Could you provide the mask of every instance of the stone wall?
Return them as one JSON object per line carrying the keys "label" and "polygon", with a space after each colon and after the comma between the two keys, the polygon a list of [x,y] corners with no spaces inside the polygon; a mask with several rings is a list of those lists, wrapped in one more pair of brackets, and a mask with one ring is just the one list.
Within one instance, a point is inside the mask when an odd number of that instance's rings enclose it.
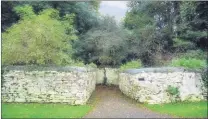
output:
{"label": "stone wall", "polygon": [[1,71],[3,72],[2,77],[2,89],[1,87],[2,95],[2,102],[37,102],[44,103],[42,102],[50,103],[48,102],[59,103],[67,103],[73,105],[80,105],[85,104],[91,95],[91,94],[95,88],[96,80],[96,71],[92,69],[87,68],[73,67],[69,67],[51,68],[47,67],[38,69],[33,67],[32,68],[24,67],[6,67]]}
{"label": "stone wall", "polygon": [[[95,69],[76,67],[33,67],[14,66],[12,67],[4,67],[2,70],[2,78],[1,76],[2,85],[1,89],[2,93],[2,102],[20,102],[59,103],[67,103],[73,105],[80,105],[85,104],[91,95],[95,88],[95,85],[103,82],[104,74],[104,69]],[[171,68],[168,67],[164,68],[148,68],[127,70],[121,73],[120,74],[118,69],[110,68],[106,68],[107,84],[109,85],[113,84],[118,85],[121,91],[128,96],[139,101],[140,102],[144,102],[152,104],[161,103],[167,103],[171,101],[171,99],[166,90],[169,85],[171,86],[178,87],[179,91],[179,97],[181,101],[188,100],[200,100],[204,99],[202,95],[203,92],[201,86],[202,88],[201,76],[199,72],[193,71],[188,71],[182,68]]]}
{"label": "stone wall", "polygon": [[[119,81],[119,69],[113,68],[105,68],[106,70],[107,84],[108,85],[118,85]],[[96,74],[97,72],[96,84],[102,84],[103,83],[104,75],[104,69],[98,68]]]}
{"label": "stone wall", "polygon": [[170,68],[166,67],[168,68],[150,68],[136,69],[128,70],[122,73],[120,73],[119,83],[119,87],[122,92],[128,96],[141,102],[152,104],[163,103],[167,103],[171,101],[170,96],[166,91],[168,86],[173,86],[178,88],[179,90],[179,97],[181,101],[190,100],[188,101],[198,100],[202,100],[204,99],[202,94],[203,92],[202,87],[201,76],[199,72],[192,71],[188,71],[184,69],[180,68]]}
{"label": "stone wall", "polygon": [[119,83],[119,69],[113,68],[106,68],[106,74],[107,80],[107,84],[112,85],[118,85]]}
{"label": "stone wall", "polygon": [[96,84],[102,84],[103,83],[104,75],[104,70],[100,68],[96,70]]}

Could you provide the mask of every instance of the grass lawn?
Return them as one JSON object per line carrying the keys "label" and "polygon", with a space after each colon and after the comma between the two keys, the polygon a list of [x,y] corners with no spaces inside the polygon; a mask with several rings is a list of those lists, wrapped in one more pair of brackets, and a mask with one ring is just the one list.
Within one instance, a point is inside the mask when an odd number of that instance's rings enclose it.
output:
{"label": "grass lawn", "polygon": [[54,103],[46,104],[48,103],[43,104],[37,103],[2,103],[2,118],[80,118],[84,116],[91,111],[96,104],[97,104],[98,100],[95,96],[95,92],[93,92],[91,96],[86,105],[77,106],[73,106],[66,104],[56,103],[52,104]]}
{"label": "grass lawn", "polygon": [[25,104],[21,103],[2,103],[2,117],[5,118],[81,118],[91,110],[92,106],[88,105],[78,106],[72,106],[65,104],[47,104],[29,103]]}
{"label": "grass lawn", "polygon": [[163,104],[159,104],[151,105],[145,104],[145,107],[149,108],[150,110],[166,114],[168,114],[178,117],[185,117],[189,118],[187,117],[198,118],[207,118],[207,106],[208,102],[206,101],[202,101],[200,102],[181,102],[175,103]]}

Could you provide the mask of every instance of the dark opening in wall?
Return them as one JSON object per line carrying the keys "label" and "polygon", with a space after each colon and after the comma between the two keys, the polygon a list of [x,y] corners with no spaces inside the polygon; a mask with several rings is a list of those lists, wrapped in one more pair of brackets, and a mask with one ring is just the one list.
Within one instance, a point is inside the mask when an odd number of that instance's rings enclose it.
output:
{"label": "dark opening in wall", "polygon": [[144,81],[144,78],[138,78],[138,81]]}

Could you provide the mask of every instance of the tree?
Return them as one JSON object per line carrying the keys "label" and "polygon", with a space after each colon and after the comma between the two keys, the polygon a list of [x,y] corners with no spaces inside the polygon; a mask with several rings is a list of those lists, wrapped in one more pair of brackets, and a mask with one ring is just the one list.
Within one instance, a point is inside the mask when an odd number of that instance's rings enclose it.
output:
{"label": "tree", "polygon": [[82,34],[86,32],[90,29],[98,24],[99,19],[99,15],[98,10],[100,2],[96,1],[79,2],[71,1],[15,1],[11,2],[3,1],[2,4],[2,15],[3,29],[5,29],[9,26],[12,26],[9,24],[16,23],[19,19],[17,18],[19,18],[17,14],[14,12],[10,12],[13,11],[14,7],[19,6],[29,5],[32,6],[35,13],[36,14],[46,9],[51,8],[58,10],[61,18],[63,17],[67,14],[75,14],[74,19],[75,19],[74,24],[75,27],[78,32],[76,33],[78,34]]}
{"label": "tree", "polygon": [[1,28],[2,32],[3,32],[15,22],[19,19],[18,15],[14,13],[16,12],[14,10],[13,12],[14,3],[11,1],[2,1],[1,4],[2,2],[2,6],[1,10],[2,10],[1,14],[2,12],[1,17],[1,21],[2,25],[1,23],[2,27]]}
{"label": "tree", "polygon": [[114,67],[119,66],[124,58],[125,58],[126,51],[125,42],[125,37],[122,32],[116,24],[116,22],[113,17],[105,16],[100,23],[99,27],[94,28],[88,31],[87,33],[80,37],[80,39],[74,44],[75,50],[74,54],[76,58],[82,60],[86,63],[88,63],[92,62],[96,64],[101,67],[109,66]]}
{"label": "tree", "polygon": [[99,8],[101,1],[95,0],[91,0],[93,1],[90,1],[91,6],[92,4],[93,9],[94,9],[98,12],[99,12]]}
{"label": "tree", "polygon": [[199,47],[205,49],[207,49],[208,41],[207,35],[208,25],[207,15],[208,13],[208,2],[202,1],[193,1],[187,2],[181,2],[180,7],[180,12],[181,22],[180,22],[178,31],[179,35],[178,37],[187,41],[193,42],[195,44]]}
{"label": "tree", "polygon": [[[72,48],[69,41],[76,39],[77,37],[74,32],[73,25],[73,15],[68,15],[60,22],[59,11],[52,9],[47,9],[41,12],[37,16],[33,11],[31,6],[27,5],[23,7],[16,7],[15,9],[21,20],[16,24],[7,29],[6,32],[2,33],[2,62],[4,65],[17,64],[39,64],[43,65],[48,64],[53,64],[57,65],[68,64],[72,62],[71,57]],[[67,24],[65,23],[67,19]]]}
{"label": "tree", "polygon": [[[152,1],[129,1],[128,4],[129,9],[125,17],[124,22],[124,26],[130,31],[132,35],[129,35],[129,47],[130,49],[128,55],[128,59],[140,58],[144,64],[154,65],[156,62],[153,60],[156,60],[155,56],[168,53],[179,52],[185,52],[189,50],[196,50],[202,45],[206,46],[207,42],[207,21],[206,17],[208,2],[191,2],[183,1],[185,2],[175,1],[162,1],[158,2]],[[153,64],[149,61],[154,61]]]}
{"label": "tree", "polygon": [[96,64],[99,67],[104,69],[104,79],[103,84],[106,85],[107,80],[105,67],[119,67],[122,62],[125,59],[127,50],[125,39],[125,35],[123,30],[121,30],[119,26],[118,27],[114,18],[109,16],[104,16],[100,22],[98,26],[91,29],[86,33],[80,37],[80,39],[75,42],[74,45],[74,57],[85,62],[85,64],[92,63],[92,62]]}
{"label": "tree", "polygon": [[130,7],[128,12],[126,14],[124,21],[124,25],[130,32],[128,39],[128,48],[129,50],[127,60],[136,59],[140,58],[145,67],[146,66],[151,66],[157,64],[157,58],[164,50],[162,49],[168,49],[171,45],[171,32],[172,32],[170,27],[168,27],[168,22],[164,19],[167,19],[167,15],[166,10],[160,9],[162,8],[166,9],[165,4],[168,4],[165,2],[152,2],[148,1],[144,2],[138,1],[132,1],[127,5]]}

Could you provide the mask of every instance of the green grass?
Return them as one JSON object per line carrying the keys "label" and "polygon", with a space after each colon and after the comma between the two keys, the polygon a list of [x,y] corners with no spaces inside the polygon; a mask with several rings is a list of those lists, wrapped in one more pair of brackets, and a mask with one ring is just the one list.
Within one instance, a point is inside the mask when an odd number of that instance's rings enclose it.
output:
{"label": "green grass", "polygon": [[207,118],[207,106],[208,102],[206,101],[203,101],[199,102],[181,102],[175,103],[163,104],[159,104],[151,105],[145,104],[145,108],[146,107],[153,111],[160,112],[160,113],[172,115],[176,117],[183,117],[190,118],[188,117],[195,118]]}
{"label": "green grass", "polygon": [[2,117],[5,118],[80,118],[87,114],[92,108],[92,106],[90,105],[77,106],[73,106],[65,104],[47,104],[29,103],[8,103],[2,103]]}

